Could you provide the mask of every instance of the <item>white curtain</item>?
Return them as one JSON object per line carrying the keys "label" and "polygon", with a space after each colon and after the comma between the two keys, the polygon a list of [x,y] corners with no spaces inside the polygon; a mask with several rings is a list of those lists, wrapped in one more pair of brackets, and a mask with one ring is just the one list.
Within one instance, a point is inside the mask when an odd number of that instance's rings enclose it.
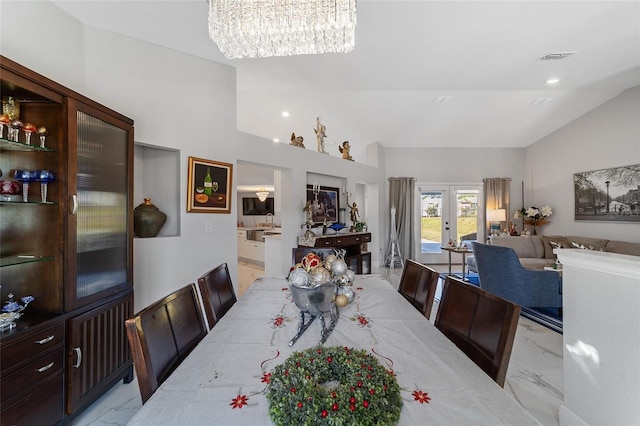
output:
{"label": "white curtain", "polygon": [[484,186],[485,212],[485,229],[488,231],[486,235],[490,235],[490,223],[486,220],[488,211],[498,209],[506,209],[506,224],[507,226],[513,213],[510,207],[510,186],[511,178],[483,178]]}
{"label": "white curtain", "polygon": [[[398,247],[403,258],[403,260],[409,258],[414,259],[415,254],[414,227],[414,219],[415,213],[414,209],[415,193],[415,178],[408,177],[388,178],[389,182],[389,198],[388,213],[394,205],[396,209],[396,232],[398,239]],[[391,255],[391,241],[389,236],[387,242],[387,250],[385,254],[385,260]]]}

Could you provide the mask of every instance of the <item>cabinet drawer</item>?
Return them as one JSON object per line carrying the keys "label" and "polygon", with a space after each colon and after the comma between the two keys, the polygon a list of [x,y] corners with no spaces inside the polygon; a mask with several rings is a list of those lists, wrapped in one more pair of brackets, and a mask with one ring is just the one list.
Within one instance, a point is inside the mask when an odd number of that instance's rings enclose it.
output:
{"label": "cabinet drawer", "polygon": [[2,368],[4,370],[10,367],[26,360],[32,357],[45,352],[53,348],[64,341],[64,323],[61,323],[37,332],[29,333],[15,341],[3,347],[0,356]]}
{"label": "cabinet drawer", "polygon": [[361,243],[370,242],[371,240],[371,235],[372,234],[369,233],[365,234],[357,235],[353,237],[356,244],[357,243]]}
{"label": "cabinet drawer", "polygon": [[[12,399],[12,395],[17,395],[31,387],[44,381],[62,371],[64,358],[64,346],[60,344],[58,349],[45,355],[31,362],[8,376],[3,376],[0,385],[0,390],[3,400],[3,404]],[[58,392],[62,391],[61,387]]]}
{"label": "cabinet drawer", "polygon": [[63,374],[60,372],[42,385],[35,388],[34,391],[26,395],[10,405],[3,404],[0,416],[0,424],[4,425],[29,426],[51,425],[56,424],[62,419],[64,406],[63,395]]}

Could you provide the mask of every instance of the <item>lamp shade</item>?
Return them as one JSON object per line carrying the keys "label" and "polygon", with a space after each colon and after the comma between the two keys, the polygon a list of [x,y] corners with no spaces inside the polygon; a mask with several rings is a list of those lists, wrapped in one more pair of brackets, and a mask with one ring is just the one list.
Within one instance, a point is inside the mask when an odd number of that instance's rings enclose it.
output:
{"label": "lamp shade", "polygon": [[501,222],[506,221],[506,209],[494,209],[492,210],[488,210],[487,213],[487,217],[488,221],[493,222]]}

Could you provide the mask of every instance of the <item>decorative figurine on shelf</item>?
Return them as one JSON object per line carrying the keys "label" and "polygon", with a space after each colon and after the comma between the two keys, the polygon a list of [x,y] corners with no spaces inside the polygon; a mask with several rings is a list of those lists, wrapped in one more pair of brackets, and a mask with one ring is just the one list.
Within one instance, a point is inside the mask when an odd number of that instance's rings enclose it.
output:
{"label": "decorative figurine on shelf", "polygon": [[305,222],[301,223],[301,228],[306,227],[306,231],[303,238],[314,238],[315,234],[310,230],[314,223],[312,219],[312,204],[310,200],[308,200],[303,208],[303,212],[305,212]]}
{"label": "decorative figurine on shelf", "polygon": [[518,236],[518,232],[516,228],[514,223],[512,222],[510,222],[509,230],[509,234],[512,236]]}
{"label": "decorative figurine on shelf", "polygon": [[351,155],[350,154],[350,146],[349,141],[344,141],[341,146],[338,147],[339,151],[342,155],[342,158],[348,160],[353,161],[353,159]]}
{"label": "decorative figurine on shelf", "polygon": [[326,153],[325,148],[324,138],[326,137],[326,127],[320,121],[321,117],[317,117],[316,129],[315,127],[314,131],[316,135],[317,145],[317,151],[321,153]]}
{"label": "decorative figurine on shelf", "polygon": [[20,299],[22,301],[23,305],[14,300],[14,295],[11,293],[8,294],[8,299],[2,309],[0,315],[0,330],[11,329],[16,327],[15,321],[22,315],[22,313],[26,308],[28,304],[36,299],[32,296],[25,296]]}
{"label": "decorative figurine on shelf", "polygon": [[359,214],[358,210],[357,205],[354,201],[350,206],[347,200],[347,206],[349,206],[351,210],[350,213],[350,219],[352,223],[352,225],[350,228],[350,232],[355,232],[356,230],[356,226],[358,222],[358,218]]}
{"label": "decorative figurine on shelf", "polygon": [[290,145],[296,146],[298,147],[305,148],[305,147],[303,143],[303,137],[301,136],[296,136],[295,133],[292,133],[291,136],[291,140]]}

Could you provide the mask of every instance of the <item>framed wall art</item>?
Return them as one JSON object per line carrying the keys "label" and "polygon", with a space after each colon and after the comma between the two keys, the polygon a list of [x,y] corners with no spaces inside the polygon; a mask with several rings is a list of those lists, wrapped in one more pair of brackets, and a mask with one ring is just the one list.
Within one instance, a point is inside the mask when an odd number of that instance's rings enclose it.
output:
{"label": "framed wall art", "polygon": [[316,188],[314,192],[314,185],[307,185],[307,201],[311,203],[312,213],[312,221],[316,224],[322,224],[325,220],[328,222],[338,222],[339,206],[339,188],[320,186],[315,185]]}
{"label": "framed wall art", "polygon": [[603,221],[612,222],[640,222],[640,164],[631,165],[579,173],[574,174],[575,204],[575,220]]}
{"label": "framed wall art", "polygon": [[232,164],[199,158],[189,156],[188,162],[187,212],[202,213],[231,213],[232,187],[232,174],[233,166]]}

